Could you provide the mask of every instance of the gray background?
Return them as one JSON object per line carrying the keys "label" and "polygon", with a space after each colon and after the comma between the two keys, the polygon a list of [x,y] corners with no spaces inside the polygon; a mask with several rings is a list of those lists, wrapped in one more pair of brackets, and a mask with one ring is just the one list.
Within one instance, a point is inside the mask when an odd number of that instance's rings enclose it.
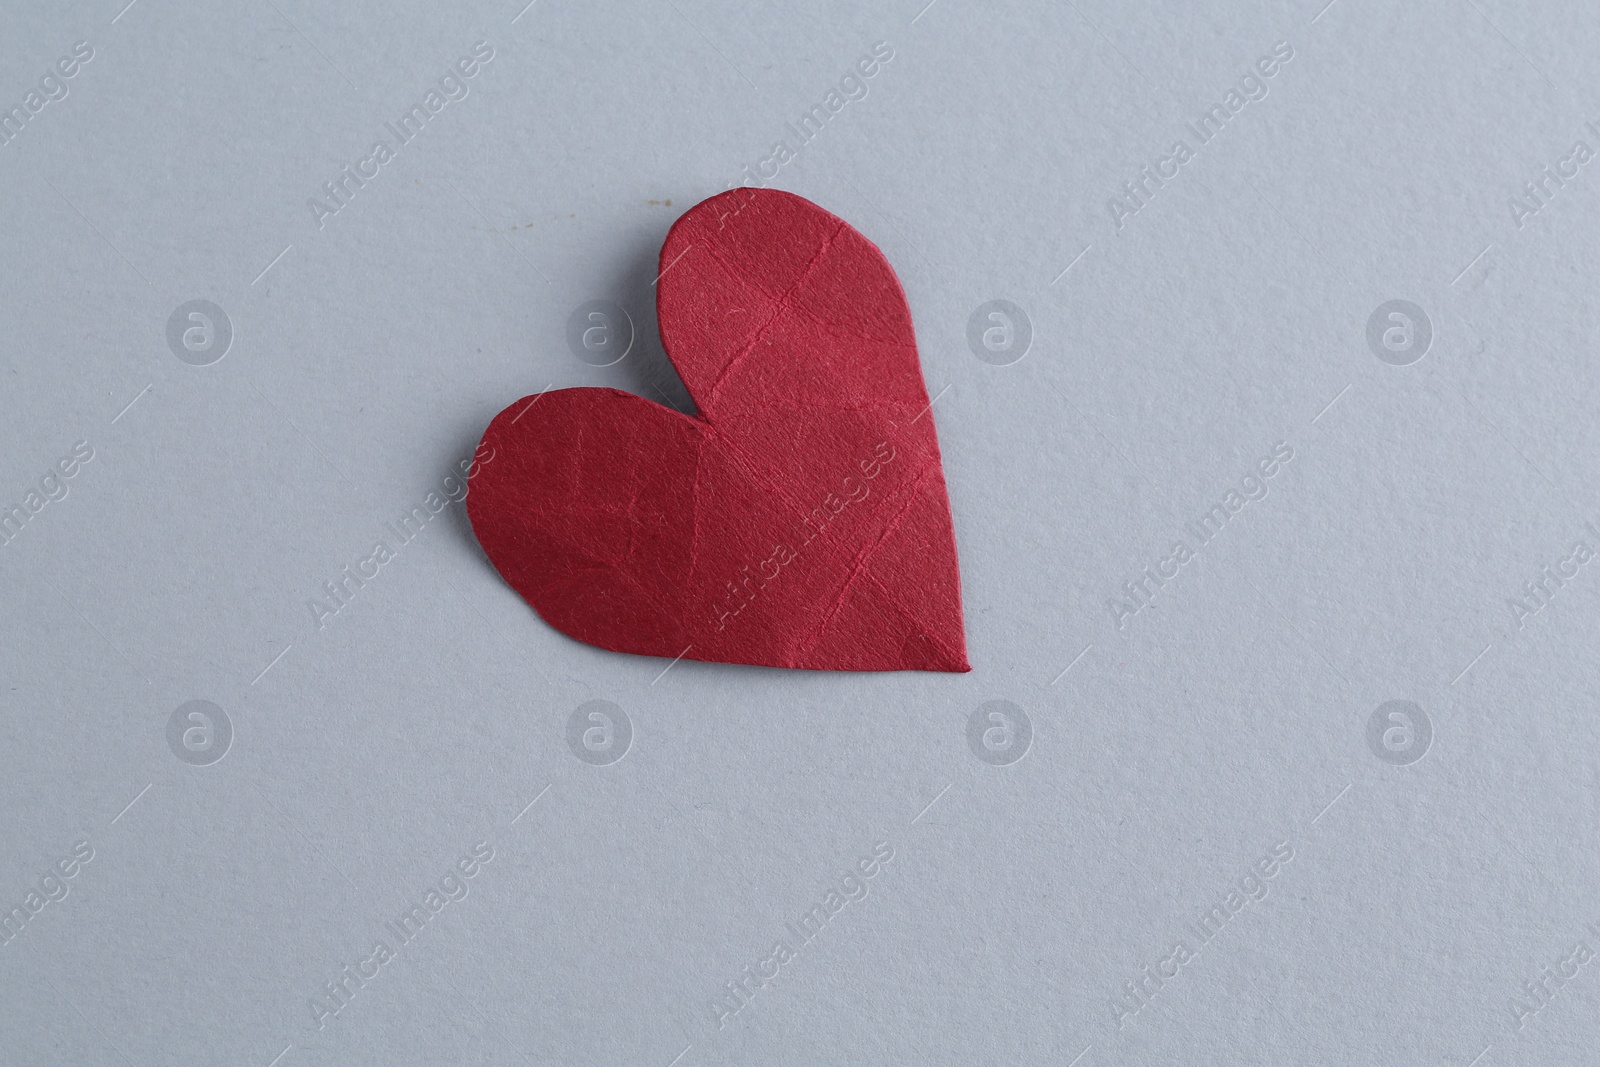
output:
{"label": "gray background", "polygon": [[[1600,120],[1600,8],[1584,3],[1211,0],[750,5],[729,1],[426,3],[9,3],[0,15],[0,104],[10,109],[81,39],[95,55],[0,153],[0,504],[14,504],[79,440],[95,455],[0,554],[0,906],[17,905],[84,838],[95,855],[0,951],[0,1063],[185,1064],[1260,1063],[1573,1064],[1594,1062],[1600,1000],[1596,709],[1600,563],[1590,563],[1526,619],[1508,604],[1600,520],[1600,388],[1594,354],[1599,162],[1589,162],[1519,226],[1510,202]],[[653,326],[655,253],[679,213],[742,177],[881,40],[895,55],[773,181],[848,219],[886,251],[909,295],[940,435],[962,563],[971,674],[816,674],[636,658],[575,644],[543,624],[489,567],[455,504],[319,630],[306,602],[443,482],[498,409],[552,384],[670,392]],[[496,51],[468,88],[321,228],[306,204],[480,40]],[[1106,604],[1281,441],[1295,457],[1124,629]],[[708,1004],[879,841],[896,853],[854,901],[722,1027]],[[495,858],[321,1030],[308,1004],[479,841]],[[1277,845],[1294,858],[1134,1014],[1126,991]],[[626,360],[596,369],[567,349],[567,316],[597,298],[627,306],[640,335]],[[194,367],[168,349],[168,316],[194,298],[216,302],[235,331],[225,359]],[[1434,336],[1420,361],[1390,366],[1366,342],[1368,316],[1395,298],[1421,306]],[[992,298],[1021,306],[1034,335],[1023,359],[997,367],[968,348],[968,318]],[[568,717],[589,700],[613,701],[633,728],[625,758],[597,766],[568,747]],[[167,741],[173,710],[196,698],[221,707],[234,731],[224,759],[196,766]],[[1026,758],[998,765],[968,746],[968,718],[988,700],[1010,700],[1032,723]],[[1185,130],[1282,40],[1295,55],[1208,145]],[[1367,741],[1375,708],[1414,701],[1433,733],[1395,763]],[[1118,229],[1107,202],[1182,138],[1196,156]],[[1586,961],[1541,1004],[1523,986],[1579,955]]]}

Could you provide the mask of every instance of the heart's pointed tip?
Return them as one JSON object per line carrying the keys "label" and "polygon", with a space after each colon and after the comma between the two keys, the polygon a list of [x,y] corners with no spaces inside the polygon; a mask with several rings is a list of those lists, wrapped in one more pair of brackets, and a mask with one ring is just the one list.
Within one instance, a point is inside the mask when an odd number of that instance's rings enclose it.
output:
{"label": "heart's pointed tip", "polygon": [[935,646],[931,655],[924,656],[912,669],[935,673],[954,673],[963,674],[972,672],[972,667],[968,659],[964,642],[953,648]]}

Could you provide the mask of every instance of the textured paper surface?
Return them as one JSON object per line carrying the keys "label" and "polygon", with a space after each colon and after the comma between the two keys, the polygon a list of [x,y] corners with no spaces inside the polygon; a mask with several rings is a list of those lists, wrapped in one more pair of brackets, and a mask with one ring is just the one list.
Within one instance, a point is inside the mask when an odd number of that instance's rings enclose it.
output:
{"label": "textured paper surface", "polygon": [[662,343],[698,409],[695,418],[618,389],[568,389],[522,398],[499,413],[478,450],[495,458],[472,472],[467,506],[477,538],[503,577],[555,628],[600,648],[668,658],[829,670],[966,670],[958,566],[934,425],[903,292],[883,255],[844,221],[798,196],[773,190],[735,190],[698,204],[673,226],[662,248],[658,299]]}
{"label": "textured paper surface", "polygon": [[[0,548],[0,909],[39,907],[0,949],[0,1063],[73,1065],[630,1064],[1405,1064],[1589,1066],[1600,1038],[1598,949],[1600,625],[1600,388],[1595,363],[1600,171],[1573,146],[1600,150],[1600,13],[1592,3],[1338,2],[741,4],[268,3],[209,10],[168,0],[10,4],[0,34],[0,108],[30,112],[0,148],[0,507],[24,509]],[[603,387],[694,410],[663,355],[654,312],[665,236],[689,206],[744,180],[794,192],[847,219],[893,263],[912,313],[954,521],[971,673],[786,671],[617,654],[568,639],[536,617],[481,552],[460,500],[485,427],[515,397]]]}

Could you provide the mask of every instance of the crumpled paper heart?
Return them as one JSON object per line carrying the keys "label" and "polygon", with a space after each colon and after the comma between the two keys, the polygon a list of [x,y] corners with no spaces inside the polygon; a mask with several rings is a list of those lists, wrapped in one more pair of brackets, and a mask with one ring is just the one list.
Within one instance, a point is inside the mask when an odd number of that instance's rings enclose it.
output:
{"label": "crumpled paper heart", "polygon": [[904,293],[883,253],[847,223],[799,196],[772,190],[738,189],[710,198],[685,213],[670,230],[661,252],[657,310],[663,344],[699,411],[692,417],[615,388],[573,388],[522,398],[495,417],[482,439],[497,458],[472,473],[466,506],[476,535],[498,572],[550,625],[578,640],[617,652],[806,669],[967,671],[956,547],[934,424]]}

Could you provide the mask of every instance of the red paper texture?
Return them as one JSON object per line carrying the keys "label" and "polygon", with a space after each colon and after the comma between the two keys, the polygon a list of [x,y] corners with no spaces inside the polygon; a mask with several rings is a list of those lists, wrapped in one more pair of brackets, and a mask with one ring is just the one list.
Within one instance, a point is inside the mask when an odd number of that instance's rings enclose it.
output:
{"label": "red paper texture", "polygon": [[695,418],[615,388],[572,388],[520,399],[496,416],[484,435],[495,462],[476,466],[466,504],[475,533],[498,572],[550,625],[578,640],[617,652],[807,669],[967,671],[957,555],[934,423],[903,290],[883,254],[851,226],[803,198],[780,191],[739,189],[706,200],[678,219],[663,244],[658,292],[659,336],[700,412]]}

